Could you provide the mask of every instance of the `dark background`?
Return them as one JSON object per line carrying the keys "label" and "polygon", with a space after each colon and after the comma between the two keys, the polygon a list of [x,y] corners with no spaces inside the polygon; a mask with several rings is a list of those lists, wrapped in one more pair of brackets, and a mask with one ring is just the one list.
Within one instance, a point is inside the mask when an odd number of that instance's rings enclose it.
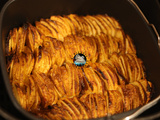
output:
{"label": "dark background", "polygon": [[[154,24],[159,34],[160,34],[160,0],[134,0],[138,5],[150,23]],[[23,116],[21,116],[13,107],[12,109],[12,105],[9,105],[4,107],[3,105],[4,101],[5,103],[9,100],[8,97],[4,91],[4,89],[2,89],[4,85],[2,82],[1,70],[0,72],[0,120],[5,120],[4,118],[8,119],[9,120],[13,120],[13,118],[9,118],[13,116],[14,116],[18,117],[14,119],[16,119],[19,118],[24,120]],[[144,120],[148,119],[153,120],[160,120],[160,102],[159,103],[148,110],[139,116],[138,118],[144,118],[138,120]],[[0,0],[0,11],[3,6],[8,0]],[[159,116],[159,117],[155,119],[156,116]]]}

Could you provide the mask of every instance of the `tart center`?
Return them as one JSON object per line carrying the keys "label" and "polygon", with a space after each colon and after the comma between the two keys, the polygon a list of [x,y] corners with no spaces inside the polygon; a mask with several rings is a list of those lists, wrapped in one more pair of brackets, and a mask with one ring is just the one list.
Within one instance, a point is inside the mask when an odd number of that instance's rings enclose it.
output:
{"label": "tart center", "polygon": [[82,66],[86,64],[86,56],[83,54],[79,53],[75,55],[73,61],[76,66]]}

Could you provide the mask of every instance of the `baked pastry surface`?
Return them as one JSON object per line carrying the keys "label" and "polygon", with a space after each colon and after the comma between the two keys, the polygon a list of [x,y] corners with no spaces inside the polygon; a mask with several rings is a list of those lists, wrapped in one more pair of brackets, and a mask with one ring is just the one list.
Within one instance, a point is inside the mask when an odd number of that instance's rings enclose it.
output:
{"label": "baked pastry surface", "polygon": [[[148,103],[151,98],[153,86],[151,82],[147,81],[142,60],[136,56],[136,50],[131,38],[123,30],[119,22],[112,17],[105,15],[94,15],[80,16],[73,14],[60,16],[52,16],[48,19],[41,19],[40,21],[36,21],[34,26],[28,23],[23,26],[10,31],[6,45],[6,53],[9,77],[13,92],[17,100],[24,109],[40,117],[47,119],[85,119],[101,117],[121,113],[138,107]],[[83,66],[76,66],[74,63],[74,56],[79,53],[85,55],[86,59],[86,64]]]}

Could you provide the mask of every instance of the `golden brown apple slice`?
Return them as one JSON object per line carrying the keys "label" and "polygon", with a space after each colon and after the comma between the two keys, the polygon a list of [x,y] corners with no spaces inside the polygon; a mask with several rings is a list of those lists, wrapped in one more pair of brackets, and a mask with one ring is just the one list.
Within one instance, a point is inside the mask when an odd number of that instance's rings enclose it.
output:
{"label": "golden brown apple slice", "polygon": [[33,71],[34,72],[43,73],[47,73],[49,70],[51,66],[52,61],[51,63],[51,57],[49,53],[43,48],[45,47],[38,47],[40,48],[36,51],[35,58],[35,65]]}
{"label": "golden brown apple slice", "polygon": [[59,106],[68,112],[68,113],[71,117],[73,119],[86,119],[90,118],[90,112],[86,106],[82,103],[75,97],[71,98],[62,98],[58,103]]}
{"label": "golden brown apple slice", "polygon": [[53,105],[57,103],[58,97],[57,93],[55,89],[55,87],[53,83],[44,73],[40,73],[34,72],[32,76],[32,77],[34,81],[38,87],[38,89],[42,102],[41,100],[41,105],[45,108],[49,106]]}
{"label": "golden brown apple slice", "polygon": [[108,114],[108,104],[109,106],[108,101],[108,95],[92,93],[88,93],[90,94],[86,94],[81,97],[80,100],[81,101],[90,109],[92,118],[102,117]]}
{"label": "golden brown apple slice", "polygon": [[42,41],[41,36],[36,27],[35,27],[30,24],[28,24],[28,32],[27,37],[28,39],[26,41],[26,46],[27,44],[28,48],[29,46],[32,51],[33,52],[39,48],[39,46],[42,46],[43,40]]}
{"label": "golden brown apple slice", "polygon": [[17,28],[15,28],[9,32],[9,38],[7,40],[6,47],[6,51],[7,55],[9,55],[16,52],[17,43],[18,39],[18,32]]}
{"label": "golden brown apple slice", "polygon": [[114,69],[106,63],[94,63],[96,64],[91,64],[91,67],[98,73],[100,78],[102,79],[105,84],[105,91],[106,89],[109,90],[116,90],[118,83],[118,78],[116,74]]}
{"label": "golden brown apple slice", "polygon": [[44,48],[44,50],[48,52],[50,54],[51,58],[51,63],[52,65],[56,64],[60,66],[64,63],[66,56],[66,54],[63,46],[63,42],[60,41],[54,38],[49,37],[45,37],[43,36],[42,38],[44,42],[43,44]]}
{"label": "golden brown apple slice", "polygon": [[60,97],[69,96],[67,97],[74,96],[79,95],[79,94],[81,91],[81,80],[82,75],[81,70],[77,68],[74,64],[69,63],[64,66],[59,67],[59,66],[56,65],[52,66],[52,68],[49,73],[53,82],[55,85],[55,87]]}
{"label": "golden brown apple slice", "polygon": [[108,107],[108,113],[111,115],[121,113],[123,112],[124,108],[123,98],[120,92],[116,90],[109,90],[108,93],[108,100],[109,98],[108,102],[109,106]]}
{"label": "golden brown apple slice", "polygon": [[25,47],[24,50],[24,52],[23,52],[17,56],[15,55],[12,59],[12,61],[9,68],[10,69],[9,78],[12,79],[14,80],[12,81],[19,81],[20,86],[23,86],[25,80],[31,73],[34,66],[34,61],[35,61],[33,57],[33,55],[30,50],[29,48]]}
{"label": "golden brown apple slice", "polygon": [[[52,37],[53,35],[51,29],[50,29],[44,24],[43,23],[43,22],[42,23],[39,21],[36,21],[35,24],[36,27],[40,33],[46,36],[48,36]],[[43,20],[44,22],[44,19],[41,19],[42,22]]]}

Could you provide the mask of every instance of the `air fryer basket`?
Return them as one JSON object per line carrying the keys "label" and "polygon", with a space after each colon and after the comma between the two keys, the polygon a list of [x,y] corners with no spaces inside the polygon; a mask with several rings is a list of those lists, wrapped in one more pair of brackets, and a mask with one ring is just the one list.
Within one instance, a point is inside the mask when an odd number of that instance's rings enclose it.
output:
{"label": "air fryer basket", "polygon": [[[9,31],[15,27],[23,26],[23,23],[29,22],[33,24],[36,20],[40,20],[40,18],[48,18],[52,15],[61,15],[74,13],[75,14],[82,15],[107,14],[113,17],[118,20],[125,32],[132,38],[137,50],[137,56],[143,60],[146,69],[147,79],[153,83],[154,87],[154,93],[152,97],[152,101],[148,105],[147,107],[142,107],[119,114],[111,116],[111,118],[116,119],[124,118],[136,112],[143,112],[146,108],[151,106],[157,103],[160,98],[160,53],[157,42],[157,38],[154,31],[151,28],[135,5],[134,5],[132,0],[9,0],[3,8],[1,12],[0,23],[0,57],[1,69],[3,77],[4,82],[9,96],[15,108],[28,119],[39,119],[22,109],[16,100],[12,92],[12,89],[9,80],[6,68],[5,51],[5,42],[7,38]],[[105,119],[110,117],[100,118]]]}

